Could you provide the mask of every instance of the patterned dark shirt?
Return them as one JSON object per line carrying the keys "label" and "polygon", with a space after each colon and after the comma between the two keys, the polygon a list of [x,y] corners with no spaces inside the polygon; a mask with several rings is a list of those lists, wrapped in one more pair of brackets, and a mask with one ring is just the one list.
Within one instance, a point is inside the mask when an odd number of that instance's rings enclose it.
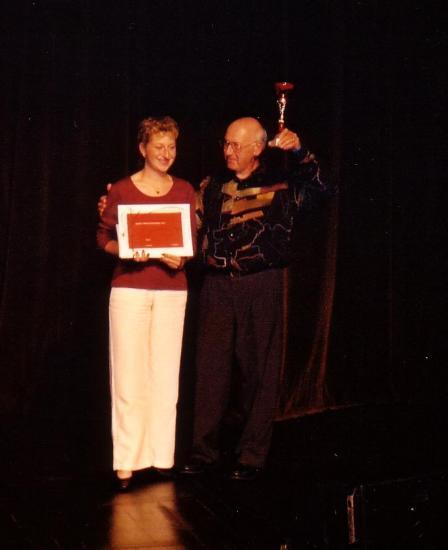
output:
{"label": "patterned dark shirt", "polygon": [[308,151],[302,149],[288,155],[288,169],[270,169],[262,159],[258,168],[247,179],[239,180],[233,172],[228,171],[215,177],[207,178],[201,185],[197,212],[202,223],[202,252],[206,265],[215,270],[231,273],[255,273],[269,268],[286,266],[290,262],[292,254],[291,239],[294,217],[301,208],[314,201],[317,195],[321,195],[327,189],[319,177],[318,163]]}

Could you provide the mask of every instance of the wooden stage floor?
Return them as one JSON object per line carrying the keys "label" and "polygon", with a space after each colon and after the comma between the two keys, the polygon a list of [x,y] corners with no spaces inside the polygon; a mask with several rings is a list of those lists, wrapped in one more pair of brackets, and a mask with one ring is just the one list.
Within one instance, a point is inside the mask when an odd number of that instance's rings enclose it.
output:
{"label": "wooden stage floor", "polygon": [[101,449],[81,441],[79,457],[74,443],[67,447],[48,429],[43,437],[34,429],[21,439],[19,426],[2,435],[2,471],[0,501],[0,547],[23,549],[127,549],[294,550],[311,549],[446,550],[445,534],[448,517],[448,461],[444,443],[448,423],[442,407],[400,404],[356,407],[331,411],[277,423],[269,462],[263,477],[253,482],[237,482],[226,479],[225,470],[199,477],[175,476],[164,478],[152,471],[141,472],[133,489],[126,493],[114,492],[109,472],[98,467],[97,456]]}

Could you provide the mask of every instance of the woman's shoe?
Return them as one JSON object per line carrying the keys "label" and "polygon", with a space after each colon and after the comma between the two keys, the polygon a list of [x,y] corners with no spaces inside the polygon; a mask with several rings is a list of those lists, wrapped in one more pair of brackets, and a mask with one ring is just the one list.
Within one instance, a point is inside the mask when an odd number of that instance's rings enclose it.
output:
{"label": "woman's shoe", "polygon": [[119,470],[116,472],[118,487],[121,491],[125,491],[129,488],[132,478],[132,471],[127,471]]}
{"label": "woman's shoe", "polygon": [[129,488],[131,480],[131,478],[126,478],[128,479],[118,479],[119,487],[120,490],[125,491]]}

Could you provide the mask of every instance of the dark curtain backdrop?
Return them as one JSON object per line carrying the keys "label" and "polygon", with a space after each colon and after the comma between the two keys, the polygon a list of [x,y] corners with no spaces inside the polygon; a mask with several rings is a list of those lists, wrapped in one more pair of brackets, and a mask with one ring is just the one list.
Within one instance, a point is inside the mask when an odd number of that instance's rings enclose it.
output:
{"label": "dark curtain backdrop", "polygon": [[[328,408],[371,402],[443,400],[447,393],[445,318],[446,304],[445,190],[443,113],[446,94],[446,72],[442,69],[446,39],[437,2],[384,3],[379,1],[269,0],[205,2],[128,0],[105,4],[91,0],[34,0],[1,4],[1,158],[0,305],[1,371],[0,404],[4,421],[38,419],[50,430],[63,429],[69,438],[87,433],[98,442],[108,442],[107,304],[111,262],[95,249],[96,203],[106,184],[136,169],[135,127],[141,117],[169,113],[178,120],[182,130],[174,172],[196,184],[222,161],[217,143],[230,119],[243,115],[259,116],[272,134],[277,116],[273,82],[288,79],[297,84],[287,107],[287,120],[321,161],[322,175],[339,188],[339,196],[299,219],[295,238],[296,258],[288,273],[288,334],[278,418],[286,418]],[[191,293],[182,376],[185,388],[192,387],[196,304],[201,272],[195,264],[190,267]],[[191,413],[191,399],[183,396],[181,403]]]}

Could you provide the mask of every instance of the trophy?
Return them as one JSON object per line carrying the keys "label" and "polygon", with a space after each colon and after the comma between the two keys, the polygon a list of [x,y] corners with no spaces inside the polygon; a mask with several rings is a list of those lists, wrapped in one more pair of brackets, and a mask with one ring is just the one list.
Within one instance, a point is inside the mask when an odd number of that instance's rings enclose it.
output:
{"label": "trophy", "polygon": [[294,84],[287,82],[276,82],[274,85],[277,97],[277,103],[279,110],[278,128],[278,132],[280,132],[284,129],[285,125],[285,121],[284,116],[285,111],[287,102],[287,96],[288,92],[294,89]]}

